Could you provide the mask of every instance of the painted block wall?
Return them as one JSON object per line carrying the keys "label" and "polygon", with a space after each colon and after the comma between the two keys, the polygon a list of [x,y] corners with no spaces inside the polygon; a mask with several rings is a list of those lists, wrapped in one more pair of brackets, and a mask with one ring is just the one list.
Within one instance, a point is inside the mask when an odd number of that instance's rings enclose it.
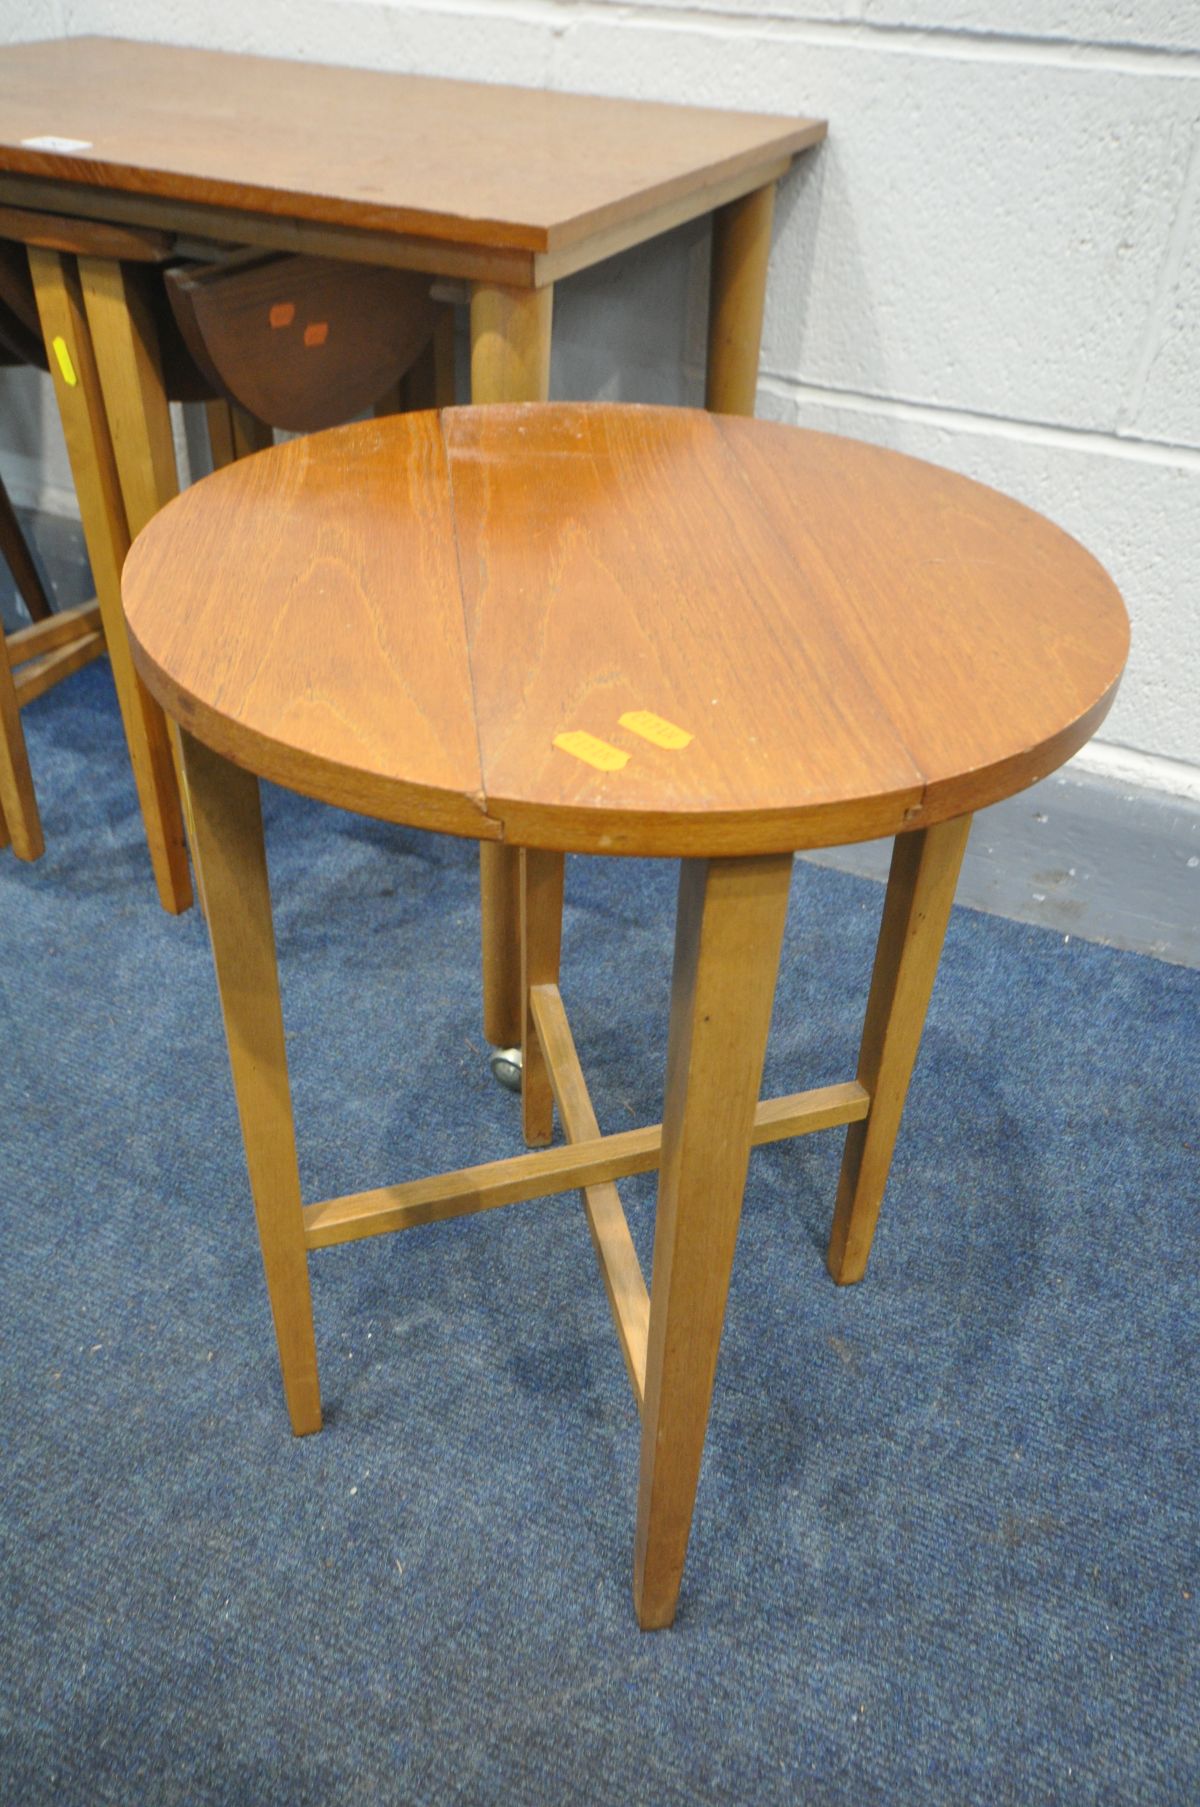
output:
{"label": "painted block wall", "polygon": [[[876,440],[990,481],[1051,515],[1098,554],[1120,582],[1134,618],[1135,653],[1104,735],[1111,765],[1130,778],[1200,792],[1200,0],[375,0],[161,0],[0,0],[0,36],[12,40],[92,31],[408,71],[829,118],[830,140],[785,182],[778,205],[758,403],[760,415]],[[639,400],[699,401],[705,317],[707,230],[699,224],[559,285],[553,393]],[[66,511],[73,502],[48,382],[17,372],[0,389],[0,464],[18,500]]]}

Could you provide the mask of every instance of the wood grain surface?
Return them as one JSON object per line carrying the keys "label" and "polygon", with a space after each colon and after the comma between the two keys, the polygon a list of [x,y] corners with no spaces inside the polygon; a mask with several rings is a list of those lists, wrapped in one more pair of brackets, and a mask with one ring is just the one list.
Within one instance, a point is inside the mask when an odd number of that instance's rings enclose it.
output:
{"label": "wood grain surface", "polygon": [[173,242],[169,235],[152,230],[131,228],[84,220],[66,219],[54,214],[6,206],[0,208],[0,237],[71,254],[118,259],[124,262],[163,263],[171,256]]}
{"label": "wood grain surface", "polygon": [[[0,170],[105,189],[334,224],[539,252],[552,251],[819,141],[825,126],[813,121],[477,84],[99,38],[86,37],[6,47],[0,54]],[[87,148],[64,153],[25,142],[49,137],[79,141]]]}
{"label": "wood grain surface", "polygon": [[1128,620],[1113,581],[1074,540],[1029,509],[961,476],[854,441],[691,410],[574,405],[488,406],[364,423],[284,446],[216,474],[168,506],[139,539],[125,569],[125,603],[139,671],[171,715],[227,756],[289,786],[387,818],[530,846],[613,853],[714,856],[776,852],[892,834],[967,813],[1044,777],[1088,739],[1109,708],[1128,648]]}
{"label": "wood grain surface", "polygon": [[77,261],[46,247],[29,246],[28,255],[40,320],[98,599],[111,667],[160,901],[169,914],[190,908],[192,891],[167,721],[139,681],[123,629],[120,578],[129,538],[116,454],[106,413],[100,375]]}
{"label": "wood grain surface", "polygon": [[680,873],[646,1363],[634,1562],[634,1604],[643,1629],[662,1628],[673,1621],[689,1536],[740,1217],[787,909],[792,860],[788,855],[759,859],[682,862]]}
{"label": "wood grain surface", "polygon": [[414,273],[264,252],[242,252],[210,264],[180,265],[166,274],[166,289],[183,341],[214,394],[227,396],[259,421],[293,432],[313,432],[365,413],[388,388],[398,384],[432,336],[439,311],[429,296],[429,279]]}
{"label": "wood grain surface", "polygon": [[[436,412],[377,421],[300,440],[240,460],[188,490],[149,524],[125,570],[130,619],[143,625],[135,657],[170,714],[218,752],[302,791],[376,814],[385,798],[399,807],[399,818],[482,839],[499,837],[501,827],[485,815],[467,661],[445,452]],[[396,790],[396,754],[401,749],[405,776]],[[191,574],[180,564],[195,555]]]}

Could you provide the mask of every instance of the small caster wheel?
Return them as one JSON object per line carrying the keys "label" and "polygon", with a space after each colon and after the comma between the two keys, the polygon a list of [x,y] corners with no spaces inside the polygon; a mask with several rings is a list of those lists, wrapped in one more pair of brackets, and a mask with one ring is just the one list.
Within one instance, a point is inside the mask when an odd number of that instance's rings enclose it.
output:
{"label": "small caster wheel", "polygon": [[522,1081],[522,1050],[518,1047],[493,1049],[489,1057],[489,1064],[493,1076],[499,1084],[514,1093],[520,1093]]}

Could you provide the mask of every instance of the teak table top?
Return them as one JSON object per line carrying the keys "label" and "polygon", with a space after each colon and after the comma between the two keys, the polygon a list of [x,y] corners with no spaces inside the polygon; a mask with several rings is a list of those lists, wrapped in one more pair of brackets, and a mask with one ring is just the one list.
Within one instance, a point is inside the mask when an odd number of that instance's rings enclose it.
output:
{"label": "teak table top", "polygon": [[[0,52],[0,171],[88,188],[319,223],[537,253],[554,252],[775,162],[781,164],[825,135],[822,122],[437,79],[100,38],[78,38],[8,47]],[[36,140],[80,140],[75,151]]]}
{"label": "teak table top", "polygon": [[548,848],[682,856],[771,853],[889,834],[971,812],[1031,783],[1079,749],[1108,712],[1127,652],[1128,622],[1118,591],[1095,559],[1045,518],[982,485],[910,458],[838,437],[690,410],[595,405],[491,406],[365,422],[278,447],[207,478],[162,510],[136,542],[124,573],[125,606],[138,669],[167,712],[220,753],[266,777],[325,800],[412,825]]}

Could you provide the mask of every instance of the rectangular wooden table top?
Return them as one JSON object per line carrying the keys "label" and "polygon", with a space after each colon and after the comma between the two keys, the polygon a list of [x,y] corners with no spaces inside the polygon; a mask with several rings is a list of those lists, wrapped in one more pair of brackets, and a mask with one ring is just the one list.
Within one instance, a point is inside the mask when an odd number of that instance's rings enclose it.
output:
{"label": "rectangular wooden table top", "polygon": [[221,210],[535,254],[560,253],[672,207],[720,193],[773,164],[778,167],[825,135],[822,122],[420,77],[85,36],[0,49],[0,172],[125,196],[150,197]]}

